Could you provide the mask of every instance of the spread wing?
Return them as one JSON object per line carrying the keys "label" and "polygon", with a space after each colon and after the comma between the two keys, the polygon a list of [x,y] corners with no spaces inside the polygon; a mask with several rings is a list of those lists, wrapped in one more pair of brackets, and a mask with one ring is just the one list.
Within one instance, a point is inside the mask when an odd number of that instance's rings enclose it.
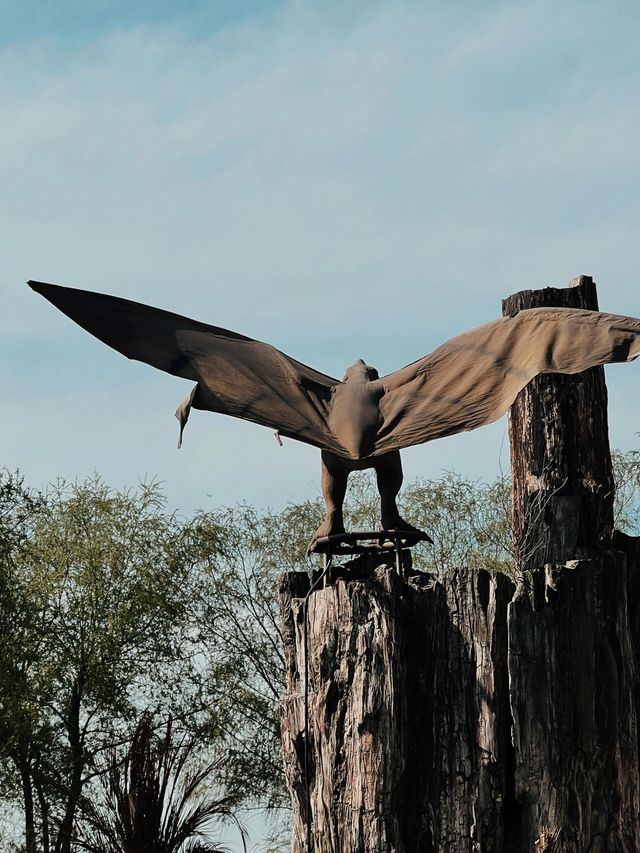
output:
{"label": "spread wing", "polygon": [[332,388],[340,382],[290,358],[271,346],[233,332],[135,302],[111,296],[39,282],[30,281],[29,285],[82,327],[108,345],[129,358],[141,361],[174,375],[195,381],[197,385],[175,414],[184,428],[191,407],[227,414],[273,428],[283,435],[344,455],[346,451],[335,438],[327,425],[327,412]]}
{"label": "spread wing", "polygon": [[380,380],[385,392],[380,401],[381,424],[375,444],[375,455],[479,427],[494,421],[506,413],[520,391],[535,376],[541,373],[576,373],[601,364],[630,361],[640,355],[640,319],[579,309],[540,308],[522,310],[514,316],[501,318],[452,339],[424,358]]}

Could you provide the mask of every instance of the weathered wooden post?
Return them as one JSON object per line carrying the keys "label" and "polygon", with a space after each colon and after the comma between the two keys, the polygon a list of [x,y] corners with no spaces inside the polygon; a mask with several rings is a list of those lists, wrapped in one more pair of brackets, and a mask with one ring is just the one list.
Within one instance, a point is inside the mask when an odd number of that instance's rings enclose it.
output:
{"label": "weathered wooden post", "polygon": [[514,587],[505,575],[492,577],[486,572],[455,571],[441,580],[417,573],[402,581],[391,566],[379,565],[367,577],[339,582],[311,594],[308,613],[309,707],[308,747],[311,753],[309,777],[305,779],[304,671],[304,597],[309,587],[306,574],[289,574],[281,579],[280,596],[284,625],[288,691],[282,703],[282,737],[286,774],[293,801],[293,853],[388,853],[428,853],[432,851],[502,851],[503,845],[507,769],[510,765],[506,645],[506,609]]}
{"label": "weathered wooden post", "polygon": [[[607,395],[603,367],[596,367],[577,375],[543,374],[534,378],[518,396],[510,411],[509,431],[513,485],[513,530],[516,558],[521,567],[540,566],[547,562],[575,559],[585,549],[593,549],[604,528],[612,525],[614,488],[607,419]],[[559,307],[598,310],[596,286],[591,277],[581,276],[572,281],[569,287],[521,291],[503,300],[503,315],[511,315],[528,308]]]}
{"label": "weathered wooden post", "polygon": [[[632,699],[637,678],[627,595],[629,573],[637,574],[637,564],[628,564],[621,552],[610,549],[614,488],[607,422],[607,397],[602,366],[575,376],[539,375],[520,393],[510,412],[509,425],[513,481],[513,521],[515,553],[518,566],[518,588],[508,610],[509,676],[515,762],[514,799],[518,813],[513,850],[640,851],[640,784],[638,764],[637,710]],[[555,307],[598,308],[595,283],[583,275],[567,288],[519,292],[503,301],[505,315],[524,308]]]}
{"label": "weathered wooden post", "polygon": [[[638,751],[638,670],[640,639],[639,541],[612,532],[613,479],[608,440],[604,376],[601,368],[575,376],[540,376],[521,393],[511,411],[510,432],[514,488],[514,578],[454,568],[436,577],[415,573],[403,578],[381,560],[310,594],[306,574],[284,575],[280,588],[287,668],[287,693],[282,702],[282,743],[294,814],[293,853],[572,853],[640,850],[640,785]],[[582,276],[568,288],[521,292],[504,300],[504,313],[542,306],[597,308],[596,290],[592,280]]]}

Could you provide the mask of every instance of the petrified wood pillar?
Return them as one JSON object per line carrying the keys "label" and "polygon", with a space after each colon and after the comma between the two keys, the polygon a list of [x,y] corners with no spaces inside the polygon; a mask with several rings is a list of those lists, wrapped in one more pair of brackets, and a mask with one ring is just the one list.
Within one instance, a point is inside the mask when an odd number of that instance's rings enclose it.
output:
{"label": "petrified wood pillar", "polygon": [[282,737],[285,769],[293,806],[293,853],[406,853],[504,851],[504,813],[512,793],[507,787],[512,763],[509,734],[506,645],[506,609],[514,588],[507,576],[490,576],[488,572],[453,571],[442,580],[419,574],[402,581],[392,568],[383,565],[372,571],[369,577],[342,581],[311,593],[308,612],[308,781],[305,777],[304,597],[309,587],[306,575],[292,574],[281,577],[280,596],[284,627],[287,693],[282,702]]}
{"label": "petrified wood pillar", "polygon": [[637,682],[627,595],[627,568],[623,554],[606,551],[588,558],[526,571],[508,613],[510,699],[516,763],[514,785],[517,813],[518,835],[513,851],[546,850],[570,853],[640,850],[640,783],[638,762],[637,711],[634,701],[634,686]]}
{"label": "petrified wood pillar", "polygon": [[[637,564],[618,551],[604,549],[602,535],[612,523],[613,479],[607,427],[607,399],[603,367],[575,376],[542,375],[533,380],[519,396],[511,410],[509,424],[512,463],[514,541],[519,574],[517,591],[508,609],[508,658],[515,766],[514,770],[515,824],[514,851],[640,851],[640,790],[635,693],[637,678],[632,626],[635,603],[628,601],[629,579],[637,577]],[[524,308],[561,306],[598,309],[595,285],[589,277],[579,277],[568,288],[521,292],[503,301],[504,314]]]}
{"label": "petrified wood pillar", "polygon": [[[607,395],[603,367],[597,367],[574,376],[552,374],[535,377],[518,396],[509,413],[509,432],[513,481],[513,530],[516,558],[522,567],[536,566],[578,557],[582,549],[595,547],[603,529],[613,522],[613,477],[607,425]],[[591,277],[581,276],[572,281],[569,287],[521,291],[503,300],[503,315],[513,315],[523,308],[562,307],[598,310],[596,286]]]}

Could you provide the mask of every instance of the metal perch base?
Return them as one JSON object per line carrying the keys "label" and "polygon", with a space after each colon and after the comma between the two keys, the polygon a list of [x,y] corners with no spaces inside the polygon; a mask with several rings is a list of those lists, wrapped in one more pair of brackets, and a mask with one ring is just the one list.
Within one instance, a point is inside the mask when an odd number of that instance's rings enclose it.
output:
{"label": "metal perch base", "polygon": [[[362,565],[362,561],[368,562],[367,557],[372,558],[371,562],[379,563],[381,559],[394,554],[396,571],[400,577],[405,577],[405,570],[411,567],[410,549],[422,541],[433,545],[433,541],[425,532],[418,530],[410,530],[393,529],[372,531],[348,532],[319,538],[314,544],[313,552],[324,556],[324,567],[313,586],[317,586],[318,581],[328,581],[331,570],[341,573],[341,569],[351,575],[350,569],[355,568],[355,564]],[[337,556],[347,556],[360,558],[343,566],[333,566],[333,558]]]}

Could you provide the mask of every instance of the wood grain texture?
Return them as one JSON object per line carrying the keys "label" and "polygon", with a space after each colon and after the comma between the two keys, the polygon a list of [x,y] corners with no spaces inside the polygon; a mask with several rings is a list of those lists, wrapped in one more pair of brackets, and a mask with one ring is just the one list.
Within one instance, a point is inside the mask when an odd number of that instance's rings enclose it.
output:
{"label": "wood grain texture", "polygon": [[519,808],[519,850],[535,849],[547,835],[556,834],[555,849],[563,851],[640,851],[640,781],[638,761],[638,719],[634,696],[637,674],[627,592],[628,572],[624,557],[619,552],[607,551],[562,566],[552,565],[525,574],[509,609],[508,624],[510,697],[513,719],[513,740],[515,747],[515,795]]}
{"label": "wood grain texture", "polygon": [[[414,853],[441,850],[501,850],[503,807],[508,798],[505,769],[509,764],[506,642],[506,609],[514,588],[506,577],[465,571],[455,572],[443,582],[423,575],[403,582],[390,567],[382,566],[369,579],[341,582],[313,593],[309,605],[309,665],[312,850]],[[283,576],[280,591],[286,641],[287,693],[282,702],[282,738],[286,773],[294,810],[293,852],[306,851],[306,800],[304,778],[304,682],[303,603],[297,576]]]}

